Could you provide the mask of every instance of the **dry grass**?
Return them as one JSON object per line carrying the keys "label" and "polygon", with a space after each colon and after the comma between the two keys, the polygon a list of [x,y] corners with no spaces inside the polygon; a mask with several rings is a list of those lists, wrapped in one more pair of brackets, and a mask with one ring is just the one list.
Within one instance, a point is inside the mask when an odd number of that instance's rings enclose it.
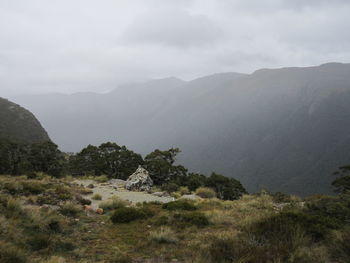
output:
{"label": "dry grass", "polygon": [[109,199],[101,202],[99,205],[99,207],[103,209],[105,211],[109,211],[124,207],[130,205],[130,202],[124,200],[117,196],[114,196]]}
{"label": "dry grass", "polygon": [[199,187],[196,191],[196,195],[200,196],[202,198],[206,198],[211,199],[209,198],[214,198],[216,197],[216,193],[212,188],[204,187]]}
{"label": "dry grass", "polygon": [[149,237],[150,240],[157,243],[161,243],[174,244],[178,242],[178,238],[177,238],[175,233],[168,227],[161,227],[160,229],[155,231],[151,231]]}

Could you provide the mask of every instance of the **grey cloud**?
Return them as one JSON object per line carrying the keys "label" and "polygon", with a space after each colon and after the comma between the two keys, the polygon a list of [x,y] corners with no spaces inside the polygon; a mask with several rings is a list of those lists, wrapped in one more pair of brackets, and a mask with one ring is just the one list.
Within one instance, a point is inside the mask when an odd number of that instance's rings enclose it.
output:
{"label": "grey cloud", "polygon": [[123,83],[172,76],[189,79],[216,72],[229,71],[250,72],[262,67],[301,66],[324,63],[330,61],[350,62],[350,39],[348,34],[350,22],[350,1],[340,0],[265,0],[147,0],[75,0],[13,0],[0,2],[0,95],[27,93],[92,91],[101,92],[112,89]]}
{"label": "grey cloud", "polygon": [[212,21],[204,15],[191,15],[184,10],[178,10],[162,10],[155,12],[151,12],[133,21],[131,25],[127,27],[123,36],[122,39],[126,44],[157,44],[180,47],[200,46],[210,44],[219,40],[223,36],[220,28]]}

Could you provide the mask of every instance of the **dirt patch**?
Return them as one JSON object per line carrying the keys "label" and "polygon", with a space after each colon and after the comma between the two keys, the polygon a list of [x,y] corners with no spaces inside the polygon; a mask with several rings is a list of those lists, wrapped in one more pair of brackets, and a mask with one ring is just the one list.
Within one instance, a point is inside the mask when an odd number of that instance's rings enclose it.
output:
{"label": "dirt patch", "polygon": [[[161,197],[150,194],[150,193],[129,191],[123,188],[123,183],[119,182],[114,182],[98,183],[92,180],[76,180],[72,182],[87,188],[91,183],[94,187],[90,189],[94,192],[83,197],[92,201],[91,205],[94,209],[98,208],[100,202],[109,199],[113,196],[117,196],[124,200],[129,201],[134,204],[142,202],[147,202],[156,201],[164,203],[170,202],[176,200],[172,197]],[[92,195],[98,194],[103,198],[100,200],[92,200]]]}

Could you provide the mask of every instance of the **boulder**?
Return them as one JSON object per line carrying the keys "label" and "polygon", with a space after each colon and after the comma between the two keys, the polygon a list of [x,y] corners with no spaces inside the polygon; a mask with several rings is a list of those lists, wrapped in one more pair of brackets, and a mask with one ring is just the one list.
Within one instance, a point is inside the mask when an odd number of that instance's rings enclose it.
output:
{"label": "boulder", "polygon": [[125,189],[129,190],[130,191],[149,191],[153,185],[153,182],[149,175],[148,171],[140,166],[139,166],[135,172],[128,178],[125,185]]}

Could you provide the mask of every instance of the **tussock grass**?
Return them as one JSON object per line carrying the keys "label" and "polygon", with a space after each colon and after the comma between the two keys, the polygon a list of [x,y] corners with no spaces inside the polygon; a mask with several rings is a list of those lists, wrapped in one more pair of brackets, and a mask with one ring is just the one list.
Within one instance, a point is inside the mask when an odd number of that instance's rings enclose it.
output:
{"label": "tussock grass", "polygon": [[105,211],[109,211],[124,207],[130,205],[130,202],[126,201],[122,199],[117,196],[114,196],[109,199],[101,202],[99,205],[99,207],[103,209]]}
{"label": "tussock grass", "polygon": [[211,188],[205,187],[199,187],[196,191],[196,195],[200,196],[202,198],[206,198],[210,199],[211,198],[215,198],[217,195],[215,191]]}
{"label": "tussock grass", "polygon": [[163,243],[168,244],[174,244],[178,242],[178,239],[175,234],[174,231],[170,230],[172,229],[168,227],[161,227],[159,230],[153,231],[150,232],[149,239],[154,242],[161,244]]}

